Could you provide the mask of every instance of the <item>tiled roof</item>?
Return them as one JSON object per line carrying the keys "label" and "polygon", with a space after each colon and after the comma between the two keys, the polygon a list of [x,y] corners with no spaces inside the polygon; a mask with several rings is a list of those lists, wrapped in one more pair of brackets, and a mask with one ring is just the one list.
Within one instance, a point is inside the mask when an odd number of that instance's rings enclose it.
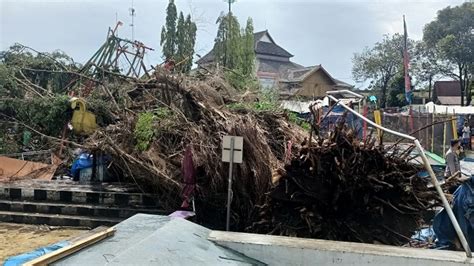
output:
{"label": "tiled roof", "polygon": [[337,84],[338,86],[347,87],[353,87],[353,85],[351,85],[343,81],[333,78],[333,79]]}
{"label": "tiled roof", "polygon": [[312,66],[299,69],[293,70],[289,72],[286,78],[287,78],[288,82],[299,82],[304,80],[309,74],[314,72],[320,69],[320,65],[316,66]]}
{"label": "tiled roof", "polygon": [[197,61],[196,63],[199,64],[204,64],[209,63],[214,61],[214,51],[212,48],[212,50],[198,60]]}
{"label": "tiled roof", "polygon": [[303,68],[301,65],[291,62],[292,61],[283,62],[271,60],[262,59],[258,59],[258,72],[280,73],[282,74],[287,73],[291,70]]}
{"label": "tiled roof", "polygon": [[276,44],[267,42],[258,42],[256,43],[255,52],[258,54],[272,55],[277,56],[290,58],[294,56],[281,47]]}
{"label": "tiled roof", "polygon": [[254,33],[254,40],[256,45],[256,41],[257,43],[259,39],[260,40],[264,35],[268,33],[268,31],[267,30],[263,31],[262,31]]}
{"label": "tiled roof", "polygon": [[334,78],[320,65],[315,65],[317,66],[312,66],[298,69],[290,70],[286,76],[285,80],[281,81],[284,82],[300,82],[304,80],[313,73],[319,70],[322,70],[333,82],[336,86],[343,87],[351,88],[352,86],[349,84]]}
{"label": "tiled roof", "polygon": [[[265,42],[259,41],[265,34],[268,34],[268,30],[254,33],[255,46],[255,50],[256,54],[261,54],[277,56],[281,57],[285,57],[289,58],[294,56],[281,47],[274,43]],[[211,51],[199,59],[196,63],[201,64],[209,63],[214,61],[214,48]],[[270,35],[269,38],[273,41]]]}

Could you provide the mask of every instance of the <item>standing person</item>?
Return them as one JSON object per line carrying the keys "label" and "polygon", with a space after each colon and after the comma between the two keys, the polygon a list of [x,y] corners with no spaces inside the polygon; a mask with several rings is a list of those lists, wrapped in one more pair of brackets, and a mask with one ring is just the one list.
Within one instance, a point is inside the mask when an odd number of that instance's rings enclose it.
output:
{"label": "standing person", "polygon": [[462,143],[464,148],[467,149],[469,148],[470,141],[471,135],[471,130],[469,126],[467,120],[464,124],[462,131]]}
{"label": "standing person", "polygon": [[450,148],[447,152],[445,156],[446,163],[445,176],[447,178],[448,178],[459,173],[460,169],[459,154],[461,150],[461,148],[460,143],[458,139],[452,139],[450,143]]}

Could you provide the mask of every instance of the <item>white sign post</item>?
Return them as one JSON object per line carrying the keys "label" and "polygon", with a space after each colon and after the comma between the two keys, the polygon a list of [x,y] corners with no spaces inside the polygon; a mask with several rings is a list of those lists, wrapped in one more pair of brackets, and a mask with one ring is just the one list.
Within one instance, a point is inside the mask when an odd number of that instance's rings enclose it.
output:
{"label": "white sign post", "polygon": [[230,223],[230,218],[231,202],[233,197],[232,188],[232,179],[233,163],[242,163],[243,145],[243,137],[233,136],[224,136],[223,140],[222,151],[222,162],[229,162],[229,168],[228,191],[227,206],[226,227],[226,231],[229,231]]}

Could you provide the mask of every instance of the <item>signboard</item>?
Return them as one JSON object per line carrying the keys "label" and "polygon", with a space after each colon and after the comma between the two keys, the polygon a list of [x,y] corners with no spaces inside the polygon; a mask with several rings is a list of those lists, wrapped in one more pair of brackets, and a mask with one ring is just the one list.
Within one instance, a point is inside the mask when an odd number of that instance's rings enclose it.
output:
{"label": "signboard", "polygon": [[[223,140],[222,151],[222,161],[225,162],[231,162],[231,151],[233,151],[233,163],[242,163],[243,157],[243,137],[235,136],[224,136]],[[233,140],[233,148],[232,145],[232,138]]]}
{"label": "signboard", "polygon": [[226,231],[230,231],[230,217],[232,197],[233,193],[232,191],[233,163],[242,163],[243,145],[243,137],[235,136],[224,136],[223,140],[222,149],[222,162],[229,162],[229,168],[228,191],[227,205],[226,226]]}

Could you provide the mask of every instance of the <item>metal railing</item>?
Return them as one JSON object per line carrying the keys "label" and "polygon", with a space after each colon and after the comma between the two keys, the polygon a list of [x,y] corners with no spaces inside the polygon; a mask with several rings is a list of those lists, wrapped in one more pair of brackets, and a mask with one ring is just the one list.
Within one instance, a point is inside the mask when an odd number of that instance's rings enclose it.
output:
{"label": "metal railing", "polygon": [[392,130],[379,125],[363,116],[333,96],[329,92],[328,96],[331,100],[335,101],[335,104],[339,105],[345,109],[366,122],[372,126],[376,128],[386,132],[397,136],[403,138],[413,141],[420,153],[423,163],[431,178],[432,183],[436,189],[442,201],[444,207],[450,219],[468,258],[472,258],[472,253],[468,243],[464,235],[445,195],[443,191],[427,158],[423,148],[420,143],[415,137]]}

